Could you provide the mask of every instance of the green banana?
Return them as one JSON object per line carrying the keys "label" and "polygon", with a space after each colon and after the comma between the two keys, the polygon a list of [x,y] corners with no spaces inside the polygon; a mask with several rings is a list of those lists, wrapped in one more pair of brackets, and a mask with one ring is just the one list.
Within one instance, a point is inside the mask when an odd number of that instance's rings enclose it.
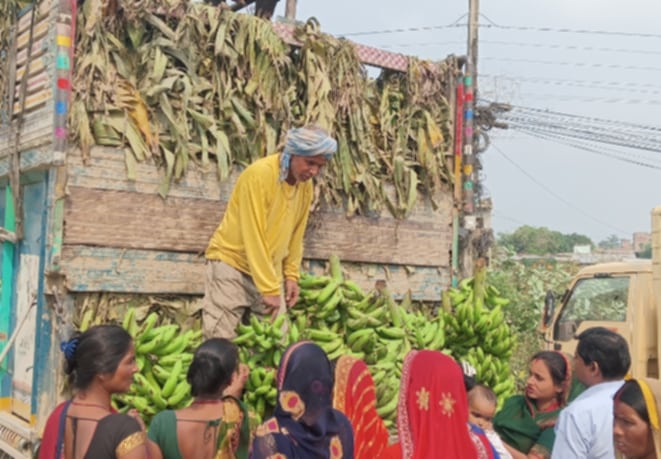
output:
{"label": "green banana", "polygon": [[189,396],[190,390],[190,385],[185,381],[181,381],[177,386],[171,396],[167,399],[168,405],[172,407],[176,407],[184,401],[187,396]]}
{"label": "green banana", "polygon": [[165,382],[162,387],[161,393],[163,397],[168,398],[172,395],[176,387],[179,380],[179,376],[182,371],[183,367],[181,360],[178,360],[174,365],[170,374]]}

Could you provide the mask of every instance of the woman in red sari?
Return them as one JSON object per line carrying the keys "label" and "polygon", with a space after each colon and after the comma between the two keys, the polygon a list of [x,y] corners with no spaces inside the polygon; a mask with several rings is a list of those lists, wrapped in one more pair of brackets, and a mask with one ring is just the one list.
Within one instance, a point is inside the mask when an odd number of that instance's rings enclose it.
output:
{"label": "woman in red sari", "polygon": [[382,420],[376,412],[376,391],[374,381],[366,364],[361,360],[352,356],[342,356],[337,360],[335,368],[335,379],[333,395],[333,404],[334,408],[344,413],[350,421],[354,431],[354,459],[372,459],[382,457],[383,452],[388,445],[388,432]]}
{"label": "woman in red sari", "polygon": [[413,350],[408,353],[404,361],[399,398],[397,425],[400,442],[390,447],[384,457],[394,459],[431,459],[435,458],[452,459],[494,459],[489,443],[484,436],[480,437],[470,431],[468,421],[468,402],[461,368],[452,358],[438,351],[425,350],[417,351]]}

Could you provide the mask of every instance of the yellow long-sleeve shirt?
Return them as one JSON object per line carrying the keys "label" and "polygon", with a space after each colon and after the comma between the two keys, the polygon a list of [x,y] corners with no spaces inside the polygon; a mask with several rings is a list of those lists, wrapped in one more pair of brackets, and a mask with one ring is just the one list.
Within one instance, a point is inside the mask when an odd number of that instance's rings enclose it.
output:
{"label": "yellow long-sleeve shirt", "polygon": [[279,295],[284,278],[298,280],[303,250],[303,239],[313,195],[312,180],[292,185],[279,181],[279,154],[274,154],[258,160],[246,168],[240,175],[233,190],[222,220],[211,239],[205,253],[207,259],[220,260],[251,276],[258,290],[264,295]]}

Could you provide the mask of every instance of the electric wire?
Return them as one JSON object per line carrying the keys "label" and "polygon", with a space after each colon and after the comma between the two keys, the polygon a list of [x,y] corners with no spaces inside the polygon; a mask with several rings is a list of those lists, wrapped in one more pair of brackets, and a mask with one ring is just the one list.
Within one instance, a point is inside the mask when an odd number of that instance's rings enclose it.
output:
{"label": "electric wire", "polygon": [[[573,34],[629,37],[661,39],[661,34],[655,33],[619,31],[584,29],[579,29],[560,27],[540,27],[509,25],[499,24],[493,21],[483,14],[480,15],[484,18],[487,19],[488,23],[479,23],[478,28],[483,29],[508,30],[516,31]],[[340,33],[340,36],[388,35],[392,34],[429,31],[457,28],[464,28],[468,26],[468,22],[456,22],[462,19],[466,15],[462,15],[457,21],[451,23],[439,25],[420,26],[363,31],[356,31]]]}
{"label": "electric wire", "polygon": [[601,225],[616,231],[621,234],[629,234],[628,232],[621,229],[590,214],[556,193],[550,188],[541,182],[515,162],[496,145],[492,143],[491,146],[505,159],[529,179],[534,183],[556,199],[563,203],[585,217]]}

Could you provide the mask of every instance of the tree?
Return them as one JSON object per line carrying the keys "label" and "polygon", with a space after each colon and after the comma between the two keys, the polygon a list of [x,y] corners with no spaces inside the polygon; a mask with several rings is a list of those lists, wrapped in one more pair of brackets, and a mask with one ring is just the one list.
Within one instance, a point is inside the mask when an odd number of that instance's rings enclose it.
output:
{"label": "tree", "polygon": [[587,236],[575,233],[565,234],[551,230],[545,227],[534,227],[526,225],[516,229],[512,234],[500,234],[497,242],[503,246],[508,247],[519,254],[523,253],[540,255],[571,252],[573,249],[574,245],[593,245],[591,239]]}
{"label": "tree", "polygon": [[621,240],[619,236],[615,234],[611,234],[607,239],[603,240],[598,243],[598,246],[603,249],[615,249],[620,247],[621,245]]}
{"label": "tree", "polygon": [[635,254],[637,258],[647,259],[651,259],[652,257],[652,244],[648,243],[643,246],[641,251],[640,251]]}

